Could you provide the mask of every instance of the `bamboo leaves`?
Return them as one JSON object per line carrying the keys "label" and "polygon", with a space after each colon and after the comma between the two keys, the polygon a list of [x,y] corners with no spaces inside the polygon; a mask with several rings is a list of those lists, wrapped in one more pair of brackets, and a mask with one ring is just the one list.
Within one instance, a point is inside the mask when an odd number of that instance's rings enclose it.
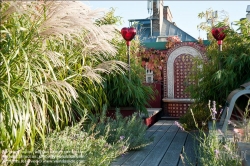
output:
{"label": "bamboo leaves", "polygon": [[[201,80],[198,85],[194,85],[191,89],[191,94],[193,98],[197,99],[197,102],[205,103],[209,100],[214,100],[219,103],[223,104],[226,98],[231,91],[237,88],[242,84],[250,80],[249,74],[248,73],[250,65],[250,51],[249,46],[250,42],[249,37],[249,32],[248,30],[250,27],[249,21],[246,19],[241,21],[235,22],[235,25],[239,27],[240,33],[236,30],[228,28],[225,32],[227,35],[223,42],[223,51],[219,53],[217,43],[211,37],[211,43],[207,49],[207,56],[211,59],[203,65],[203,70],[197,73],[195,77],[199,80]],[[204,29],[209,30],[206,32],[210,32],[211,27],[207,25]],[[227,21],[217,23],[220,25],[224,25],[227,24]],[[221,64],[221,68],[218,68],[220,62]]]}
{"label": "bamboo leaves", "polygon": [[103,76],[112,72],[122,72],[126,68],[126,64],[109,58],[117,53],[115,45],[111,43],[116,34],[114,26],[97,26],[94,21],[103,14],[99,11],[93,11],[81,2],[45,1],[33,2],[10,2],[6,1],[2,3],[0,31],[1,31],[0,50],[0,109],[0,131],[1,140],[0,149],[18,150],[22,147],[33,149],[38,139],[44,146],[45,135],[53,130],[60,130],[69,124],[73,124],[83,116],[86,108],[89,110],[98,109],[107,101],[102,84],[104,80]]}

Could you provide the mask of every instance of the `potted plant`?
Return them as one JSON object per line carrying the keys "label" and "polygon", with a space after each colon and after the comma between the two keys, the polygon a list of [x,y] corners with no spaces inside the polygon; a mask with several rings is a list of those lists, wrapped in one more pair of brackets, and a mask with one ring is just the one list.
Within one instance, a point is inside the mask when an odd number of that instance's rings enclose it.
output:
{"label": "potted plant", "polygon": [[109,115],[113,113],[115,113],[115,108],[120,108],[121,114],[124,116],[128,116],[133,114],[134,112],[139,111],[147,115],[147,111],[146,107],[148,106],[148,101],[153,98],[153,93],[154,93],[151,87],[143,84],[141,79],[137,72],[133,69],[131,72],[131,79],[130,81],[126,74],[113,74],[109,76],[108,77],[105,83],[105,90],[109,104],[109,109],[108,113]]}

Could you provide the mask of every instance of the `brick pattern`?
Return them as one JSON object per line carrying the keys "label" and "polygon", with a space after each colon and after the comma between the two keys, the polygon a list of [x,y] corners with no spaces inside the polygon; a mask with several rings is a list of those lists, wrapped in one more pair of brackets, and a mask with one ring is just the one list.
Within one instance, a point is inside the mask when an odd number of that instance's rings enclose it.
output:
{"label": "brick pattern", "polygon": [[165,66],[167,66],[165,62],[163,65],[164,66],[163,69],[163,97],[166,98],[168,93],[167,82],[167,67]]}
{"label": "brick pattern", "polygon": [[168,6],[164,6],[163,9],[163,15],[164,19],[165,19],[171,22],[172,24],[172,17],[171,12]]}
{"label": "brick pattern", "polygon": [[201,53],[204,60],[207,60],[207,57],[205,55],[205,47],[197,43],[193,42],[182,42],[175,45],[175,46],[167,50],[166,57],[165,61],[166,60],[167,62],[167,59],[172,52],[177,49],[183,46],[189,46],[194,48],[199,51],[201,52],[199,53]]}
{"label": "brick pattern", "polygon": [[174,66],[175,75],[174,80],[174,98],[182,99],[186,99],[190,98],[190,94],[186,92],[185,93],[185,89],[189,84],[193,84],[195,82],[189,78],[188,77],[189,73],[190,74],[193,64],[193,59],[192,55],[187,55],[183,54],[181,55],[180,55],[175,59]]}
{"label": "brick pattern", "polygon": [[152,21],[152,31],[154,36],[154,32],[155,33],[159,32],[160,28],[159,23],[159,15],[157,7],[157,2],[155,1],[153,1],[153,17],[154,19]]}

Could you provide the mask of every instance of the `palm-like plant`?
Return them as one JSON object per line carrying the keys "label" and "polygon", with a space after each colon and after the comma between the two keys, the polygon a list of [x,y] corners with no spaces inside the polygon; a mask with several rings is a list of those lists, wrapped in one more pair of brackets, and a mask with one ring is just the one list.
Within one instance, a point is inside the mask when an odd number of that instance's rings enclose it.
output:
{"label": "palm-like plant", "polygon": [[115,28],[109,25],[101,26],[97,26],[93,21],[102,15],[101,11],[91,10],[81,2],[46,1],[30,2],[20,2],[3,2],[2,4],[0,31],[1,29],[0,52],[0,75],[1,79],[0,86],[0,140],[0,148],[17,150],[22,147],[28,147],[32,150],[36,139],[44,140],[45,134],[53,130],[60,130],[70,123],[74,123],[77,118],[81,118],[85,109],[90,109],[95,107],[99,101],[91,95],[90,91],[95,92],[102,92],[101,85],[103,78],[101,73],[109,73],[112,71],[122,71],[122,68],[126,68],[126,64],[118,61],[104,61],[105,57],[114,56],[116,52],[116,48],[110,43],[114,36]]}

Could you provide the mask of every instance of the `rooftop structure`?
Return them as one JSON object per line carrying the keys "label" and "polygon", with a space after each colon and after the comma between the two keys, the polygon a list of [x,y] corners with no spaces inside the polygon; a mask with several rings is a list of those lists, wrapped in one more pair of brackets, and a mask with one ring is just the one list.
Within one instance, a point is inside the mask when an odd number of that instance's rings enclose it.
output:
{"label": "rooftop structure", "polygon": [[153,14],[149,17],[144,19],[129,19],[130,25],[134,25],[137,29],[137,33],[139,36],[142,43],[161,42],[166,42],[166,38],[170,36],[177,36],[179,37],[181,41],[197,41],[197,39],[196,39],[187,33],[177,26],[175,22],[172,21],[172,14],[169,7],[167,6],[163,6],[163,0],[158,0],[152,1],[154,0],[148,0],[148,11],[152,13]]}

